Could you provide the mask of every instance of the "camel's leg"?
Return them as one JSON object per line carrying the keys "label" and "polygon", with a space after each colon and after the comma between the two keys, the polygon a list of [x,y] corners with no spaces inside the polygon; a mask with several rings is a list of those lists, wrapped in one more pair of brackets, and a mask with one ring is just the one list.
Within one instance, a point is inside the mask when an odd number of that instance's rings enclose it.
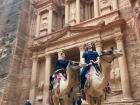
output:
{"label": "camel's leg", "polygon": [[101,95],[97,100],[97,105],[101,105],[102,97]]}
{"label": "camel's leg", "polygon": [[59,99],[60,105],[63,105],[63,99]]}
{"label": "camel's leg", "polygon": [[92,105],[91,97],[90,96],[86,94],[86,100],[88,103],[88,105]]}
{"label": "camel's leg", "polygon": [[59,98],[54,95],[53,97],[53,101],[54,105],[59,105]]}
{"label": "camel's leg", "polygon": [[64,104],[65,105],[73,105],[73,98],[68,96],[69,95],[65,95],[63,100]]}
{"label": "camel's leg", "polygon": [[65,104],[62,105],[70,105],[69,100],[69,99],[68,95],[65,95],[63,99],[63,103]]}
{"label": "camel's leg", "polygon": [[79,98],[76,100],[77,105],[81,105],[82,104],[81,97],[77,97]]}
{"label": "camel's leg", "polygon": [[97,99],[92,97],[91,98],[91,105],[96,105],[97,103]]}

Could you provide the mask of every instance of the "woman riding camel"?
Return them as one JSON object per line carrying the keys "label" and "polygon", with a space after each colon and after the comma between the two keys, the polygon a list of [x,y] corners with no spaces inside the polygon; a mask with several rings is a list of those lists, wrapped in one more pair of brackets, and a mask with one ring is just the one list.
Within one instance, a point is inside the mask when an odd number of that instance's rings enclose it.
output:
{"label": "woman riding camel", "polygon": [[86,74],[87,74],[89,70],[91,65],[88,64],[92,64],[94,67],[97,73],[98,73],[102,72],[100,71],[99,62],[99,55],[97,51],[96,50],[95,45],[94,45],[91,43],[87,43],[86,45],[86,49],[84,53],[83,52],[83,56],[85,63],[88,65],[82,69],[80,73],[80,78],[81,82],[80,80],[81,86],[81,91],[82,97],[85,101],[86,96],[85,98],[84,92],[84,88],[86,80]]}
{"label": "woman riding camel", "polygon": [[[62,50],[58,52],[58,58],[55,65],[55,70],[54,74],[50,77],[50,83],[51,85],[53,81],[56,80],[59,82],[61,78],[66,79],[66,68],[68,64],[68,60],[66,60],[64,50]],[[51,88],[52,90],[52,87]]]}
{"label": "woman riding camel", "polygon": [[61,79],[62,75],[65,79],[66,77],[66,68],[68,64],[68,60],[66,60],[64,50],[62,50],[58,52],[58,60],[56,62],[55,69],[55,71],[56,69],[55,74],[58,80]]}

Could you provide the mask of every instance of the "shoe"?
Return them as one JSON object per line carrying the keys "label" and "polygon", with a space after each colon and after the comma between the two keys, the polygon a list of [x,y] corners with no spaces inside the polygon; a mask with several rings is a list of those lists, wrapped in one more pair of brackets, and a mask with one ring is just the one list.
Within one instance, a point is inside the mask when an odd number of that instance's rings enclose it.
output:
{"label": "shoe", "polygon": [[89,104],[86,102],[87,101],[82,99],[82,104],[87,105]]}
{"label": "shoe", "polygon": [[81,96],[83,100],[86,100],[86,96],[83,88],[81,91]]}

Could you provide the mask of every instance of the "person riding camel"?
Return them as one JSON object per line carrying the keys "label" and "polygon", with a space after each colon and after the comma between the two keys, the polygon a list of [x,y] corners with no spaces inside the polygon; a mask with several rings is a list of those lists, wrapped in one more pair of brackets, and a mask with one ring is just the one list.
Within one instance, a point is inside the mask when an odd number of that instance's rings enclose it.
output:
{"label": "person riding camel", "polygon": [[85,52],[84,52],[82,57],[83,57],[85,62],[87,65],[88,66],[84,67],[83,68],[80,72],[80,77],[81,91],[82,98],[85,100],[86,96],[85,98],[84,92],[84,88],[86,80],[86,74],[87,74],[89,70],[91,65],[88,64],[92,64],[94,67],[98,75],[101,71],[99,65],[99,55],[97,51],[96,50],[95,45],[91,43],[87,43],[86,45],[86,49]]}
{"label": "person riding camel", "polygon": [[57,79],[60,80],[63,76],[66,80],[66,68],[68,64],[68,60],[66,60],[64,50],[60,50],[62,51],[58,52],[58,60],[56,61],[55,70],[55,74]]}

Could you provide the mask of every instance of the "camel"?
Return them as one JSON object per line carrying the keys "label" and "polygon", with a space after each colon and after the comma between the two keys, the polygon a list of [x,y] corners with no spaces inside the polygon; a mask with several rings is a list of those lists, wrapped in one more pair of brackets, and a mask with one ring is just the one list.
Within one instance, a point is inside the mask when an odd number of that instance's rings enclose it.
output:
{"label": "camel", "polygon": [[101,73],[97,75],[97,73],[94,67],[92,66],[91,66],[88,74],[87,75],[87,79],[84,90],[85,90],[86,100],[88,103],[88,105],[93,105],[98,104],[96,105],[101,105],[102,96],[104,95],[104,89],[109,80],[110,76],[111,66],[111,62],[115,59],[121,56],[122,54],[122,52],[117,50],[109,50],[111,51],[106,51],[102,52],[102,54],[100,56],[100,61],[102,73]]}
{"label": "camel", "polygon": [[73,98],[71,94],[72,92],[73,87],[77,86],[79,82],[79,79],[78,78],[80,70],[78,70],[80,67],[78,63],[76,63],[69,61],[69,63],[66,69],[67,78],[65,79],[62,78],[59,83],[59,85],[57,82],[53,84],[53,104],[56,105],[73,105]]}

